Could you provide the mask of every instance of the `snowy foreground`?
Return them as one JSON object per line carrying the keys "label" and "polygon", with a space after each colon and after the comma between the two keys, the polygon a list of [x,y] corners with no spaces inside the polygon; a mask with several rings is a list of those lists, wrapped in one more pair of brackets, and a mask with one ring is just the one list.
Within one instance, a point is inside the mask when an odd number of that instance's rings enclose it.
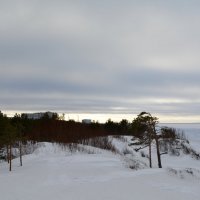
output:
{"label": "snowy foreground", "polygon": [[[0,163],[0,199],[5,200],[83,200],[147,200],[200,200],[200,160],[196,160],[188,155],[182,155],[178,157],[167,155],[162,156],[163,169],[158,169],[157,166],[155,152],[153,157],[154,165],[154,169],[148,169],[148,159],[141,156],[133,151],[131,154],[124,155],[120,153],[126,149],[132,150],[128,145],[130,137],[126,137],[125,141],[113,138],[113,143],[120,152],[116,154],[111,152],[91,147],[84,147],[86,151],[71,153],[66,147],[66,149],[54,144],[48,143],[42,143],[32,154],[24,156],[24,166],[19,168],[19,159],[13,160],[13,171],[9,173],[6,163]],[[195,129],[197,133],[188,136],[196,150],[200,150],[200,132]],[[136,170],[130,169],[131,162],[136,159],[140,164],[141,168]]]}

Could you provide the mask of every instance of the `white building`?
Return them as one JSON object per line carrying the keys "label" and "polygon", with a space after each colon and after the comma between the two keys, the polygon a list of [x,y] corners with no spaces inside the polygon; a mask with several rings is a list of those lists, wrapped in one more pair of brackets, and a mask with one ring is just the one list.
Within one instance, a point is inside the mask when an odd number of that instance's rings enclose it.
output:
{"label": "white building", "polygon": [[92,122],[92,120],[90,119],[84,119],[83,118],[82,123],[87,124],[91,124]]}
{"label": "white building", "polygon": [[41,119],[43,117],[45,117],[43,116],[47,114],[49,118],[52,118],[55,113],[51,112],[47,111],[49,112],[32,113],[23,113],[23,115],[27,116],[28,119],[36,119],[34,120],[38,119]]}

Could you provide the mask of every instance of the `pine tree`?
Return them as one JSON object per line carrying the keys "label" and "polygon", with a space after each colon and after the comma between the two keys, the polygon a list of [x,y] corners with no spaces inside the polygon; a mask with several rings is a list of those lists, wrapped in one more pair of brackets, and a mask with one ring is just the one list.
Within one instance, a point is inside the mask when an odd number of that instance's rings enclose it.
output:
{"label": "pine tree", "polygon": [[158,118],[154,117],[149,113],[145,112],[141,112],[133,122],[132,125],[134,129],[135,134],[144,144],[148,144],[149,150],[149,167],[152,168],[152,161],[151,150],[152,140],[155,139],[156,143],[157,154],[158,162],[158,167],[162,169],[161,160],[159,146],[158,136],[156,130],[156,126],[158,123]]}
{"label": "pine tree", "polygon": [[8,147],[8,151],[9,167],[9,171],[13,170],[12,169],[12,147],[16,140],[16,128],[12,125],[8,119],[7,118],[5,129],[4,135],[5,133],[5,141],[7,146],[8,144],[9,149]]}

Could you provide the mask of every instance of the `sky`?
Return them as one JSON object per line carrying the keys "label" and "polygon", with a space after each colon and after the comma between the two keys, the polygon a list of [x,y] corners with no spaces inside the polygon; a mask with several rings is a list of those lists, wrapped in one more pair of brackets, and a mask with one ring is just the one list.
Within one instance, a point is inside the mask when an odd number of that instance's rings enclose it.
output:
{"label": "sky", "polygon": [[200,122],[200,28],[199,24],[200,18],[200,1],[196,0],[123,0],[34,0],[30,1],[24,0],[0,0],[0,109],[9,115],[16,112],[27,112],[54,111],[60,113],[65,113],[67,118],[90,118],[95,120],[104,121],[110,118],[118,121],[123,118],[131,120],[141,112],[146,111],[159,118],[160,122]]}

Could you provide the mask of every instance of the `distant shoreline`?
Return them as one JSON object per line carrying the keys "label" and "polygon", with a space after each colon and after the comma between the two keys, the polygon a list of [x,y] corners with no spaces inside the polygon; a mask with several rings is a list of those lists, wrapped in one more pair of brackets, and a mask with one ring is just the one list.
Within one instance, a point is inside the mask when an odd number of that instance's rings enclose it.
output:
{"label": "distant shoreline", "polygon": [[180,123],[175,122],[171,122],[173,123],[169,122],[166,123],[164,122],[158,124],[200,124],[200,122],[191,122],[185,123],[183,122],[184,123],[178,122]]}

